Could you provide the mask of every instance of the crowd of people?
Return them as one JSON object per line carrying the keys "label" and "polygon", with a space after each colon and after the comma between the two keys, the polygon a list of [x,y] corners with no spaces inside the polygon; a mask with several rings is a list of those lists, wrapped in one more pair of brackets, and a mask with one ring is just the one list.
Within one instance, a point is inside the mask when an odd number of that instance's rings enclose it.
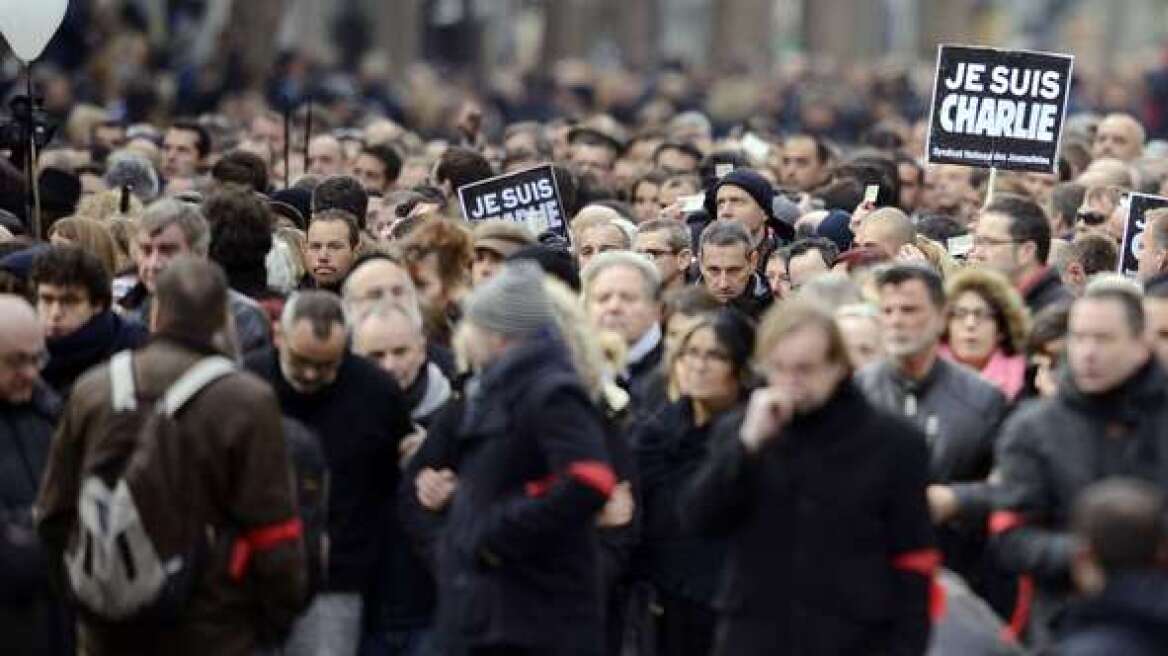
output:
{"label": "crowd of people", "polygon": [[[0,631],[14,654],[612,654],[646,656],[770,654],[1161,654],[1168,643],[1168,208],[1146,213],[1135,276],[1118,275],[1131,192],[1168,193],[1168,144],[1147,139],[1143,122],[1127,112],[1070,116],[1054,174],[998,172],[924,161],[927,123],[907,105],[824,117],[811,102],[771,123],[758,118],[727,125],[679,102],[666,84],[618,117],[588,110],[589,93],[566,87],[568,113],[490,124],[507,113],[476,99],[459,104],[444,138],[375,103],[288,111],[236,101],[201,115],[154,122],[81,105],[39,156],[35,182],[21,172],[19,144],[0,163]],[[567,226],[536,235],[525,223],[466,220],[456,192],[468,183],[551,164]]]}

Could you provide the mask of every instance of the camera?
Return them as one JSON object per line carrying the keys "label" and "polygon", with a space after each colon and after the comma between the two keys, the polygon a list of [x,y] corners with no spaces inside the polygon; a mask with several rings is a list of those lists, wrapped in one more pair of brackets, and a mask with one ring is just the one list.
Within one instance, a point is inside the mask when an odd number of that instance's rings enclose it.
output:
{"label": "camera", "polygon": [[10,118],[0,124],[0,150],[10,150],[12,163],[19,168],[23,166],[26,160],[30,137],[39,152],[51,141],[56,128],[50,121],[48,115],[41,105],[43,100],[19,94],[9,101]]}

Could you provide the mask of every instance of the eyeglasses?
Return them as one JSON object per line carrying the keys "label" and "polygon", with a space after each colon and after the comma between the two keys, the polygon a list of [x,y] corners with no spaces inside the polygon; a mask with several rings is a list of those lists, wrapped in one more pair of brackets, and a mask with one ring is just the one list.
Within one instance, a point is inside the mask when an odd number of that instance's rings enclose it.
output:
{"label": "eyeglasses", "polygon": [[39,351],[34,353],[26,353],[20,352],[10,353],[0,357],[0,362],[7,370],[18,370],[33,366],[37,371],[43,370],[48,364],[50,357],[46,351]]}
{"label": "eyeglasses", "polygon": [[1076,214],[1077,220],[1091,226],[1097,226],[1106,222],[1108,217],[1101,212],[1093,211],[1081,211]]}
{"label": "eyeglasses", "polygon": [[968,308],[954,308],[950,314],[951,318],[958,321],[966,321],[972,318],[975,323],[981,323],[987,320],[996,318],[995,313],[989,310],[978,308],[974,309]]}

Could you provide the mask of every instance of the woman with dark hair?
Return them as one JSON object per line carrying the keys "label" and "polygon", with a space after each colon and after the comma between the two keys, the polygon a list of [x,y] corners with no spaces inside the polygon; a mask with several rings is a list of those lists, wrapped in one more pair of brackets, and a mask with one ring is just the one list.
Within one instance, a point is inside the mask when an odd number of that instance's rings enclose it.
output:
{"label": "woman with dark hair", "polygon": [[658,199],[660,190],[666,179],[665,171],[655,170],[642,175],[634,181],[629,190],[629,199],[636,217],[636,223],[640,223],[660,218],[662,206]]}
{"label": "woman with dark hair", "polygon": [[1057,368],[1066,346],[1070,305],[1064,303],[1053,305],[1043,309],[1034,317],[1032,326],[1027,342],[1027,352],[1029,356],[1029,364],[1033,374],[1028,383],[1026,397],[1035,396],[1043,398],[1053,397],[1057,391]]}
{"label": "woman with dark hair", "polygon": [[675,354],[684,370],[685,395],[671,404],[639,430],[634,443],[642,485],[643,535],[634,558],[634,574],[653,589],[651,604],[660,610],[653,617],[651,630],[656,634],[656,653],[664,656],[708,654],[712,646],[716,617],[713,605],[726,550],[726,540],[704,538],[684,529],[676,499],[705,459],[713,426],[720,418],[740,405],[751,392],[749,359],[754,345],[754,323],[737,311],[726,309],[700,317],[680,341]]}

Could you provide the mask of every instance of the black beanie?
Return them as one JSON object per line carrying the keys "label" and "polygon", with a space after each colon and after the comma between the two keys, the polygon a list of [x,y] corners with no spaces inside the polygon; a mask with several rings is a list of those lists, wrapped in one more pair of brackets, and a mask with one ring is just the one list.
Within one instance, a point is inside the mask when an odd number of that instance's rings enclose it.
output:
{"label": "black beanie", "polygon": [[712,217],[717,217],[716,202],[718,190],[725,185],[733,185],[746,191],[763,210],[769,223],[775,223],[774,204],[775,193],[769,181],[756,172],[750,169],[737,169],[722,178],[710,189],[706,199],[706,206]]}

